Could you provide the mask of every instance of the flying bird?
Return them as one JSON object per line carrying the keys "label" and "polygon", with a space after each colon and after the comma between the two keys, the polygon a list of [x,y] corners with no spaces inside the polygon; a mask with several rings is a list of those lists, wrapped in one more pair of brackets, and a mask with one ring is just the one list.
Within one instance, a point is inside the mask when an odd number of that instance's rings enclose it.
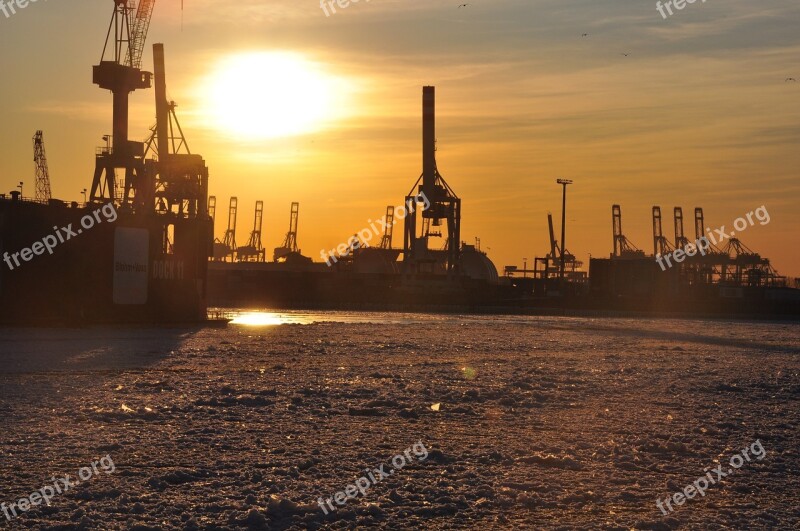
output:
{"label": "flying bird", "polygon": [[588,33],[584,33],[583,32],[582,37],[586,37],[590,35]]}
{"label": "flying bird", "polygon": [[461,4],[457,7],[459,8],[466,7],[470,5],[466,3],[462,4]]}
{"label": "flying bird", "polygon": [[787,82],[796,82],[796,79],[791,77],[784,80]]}
{"label": "flying bird", "polygon": [[631,54],[629,53],[621,53],[622,56],[628,57]]}

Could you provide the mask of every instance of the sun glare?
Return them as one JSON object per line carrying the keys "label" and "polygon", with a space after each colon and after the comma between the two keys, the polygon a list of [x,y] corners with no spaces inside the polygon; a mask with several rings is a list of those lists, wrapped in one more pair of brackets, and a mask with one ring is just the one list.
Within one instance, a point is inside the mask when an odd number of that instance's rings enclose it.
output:
{"label": "sun glare", "polygon": [[268,312],[247,312],[237,315],[231,322],[232,324],[255,327],[268,326],[274,326],[286,324],[304,324],[305,321],[301,318],[294,317],[287,315],[279,314]]}
{"label": "sun glare", "polygon": [[210,111],[212,125],[227,135],[242,140],[253,140],[291,136],[312,132],[322,129],[342,115],[346,84],[343,80],[328,73],[319,65],[298,54],[283,52],[252,52],[227,56],[221,59],[208,81],[206,91],[207,107]]}

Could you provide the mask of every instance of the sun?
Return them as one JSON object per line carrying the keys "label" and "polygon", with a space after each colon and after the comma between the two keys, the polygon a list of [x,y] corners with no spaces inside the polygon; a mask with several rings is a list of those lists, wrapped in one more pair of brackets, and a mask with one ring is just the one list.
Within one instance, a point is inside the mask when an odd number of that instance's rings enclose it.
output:
{"label": "sun", "polygon": [[223,57],[207,80],[204,92],[211,125],[222,133],[240,140],[255,140],[293,136],[318,131],[328,126],[343,114],[343,103],[346,93],[346,82],[342,79],[327,73],[323,67],[299,54],[286,52],[247,52]]}

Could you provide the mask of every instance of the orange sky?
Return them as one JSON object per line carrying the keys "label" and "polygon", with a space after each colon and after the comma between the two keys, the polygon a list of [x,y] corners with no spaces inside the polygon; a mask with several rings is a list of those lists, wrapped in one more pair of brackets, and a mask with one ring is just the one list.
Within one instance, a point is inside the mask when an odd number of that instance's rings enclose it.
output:
{"label": "orange sky", "polygon": [[[265,200],[264,243],[270,249],[280,244],[287,228],[290,202],[300,201],[299,244],[305,254],[318,259],[320,250],[332,248],[384,213],[387,204],[399,205],[421,172],[421,85],[437,86],[438,169],[463,200],[462,238],[471,243],[477,235],[499,269],[547,253],[547,210],[560,220],[560,177],[570,178],[567,247],[581,259],[611,252],[611,204],[622,204],[624,233],[641,249],[652,252],[650,207],[657,204],[664,210],[666,235],[672,239],[672,206],[683,206],[689,234],[693,207],[703,206],[708,227],[731,226],[734,219],[764,204],[772,217],[769,225],[752,227],[740,235],[745,244],[769,259],[783,275],[800,276],[800,211],[794,206],[800,196],[800,82],[785,82],[789,76],[800,80],[800,5],[791,0],[732,0],[692,4],[664,21],[651,1],[479,0],[460,10],[457,2],[433,0],[375,0],[353,4],[327,17],[314,0],[238,1],[186,0],[183,21],[177,0],[157,0],[148,43],[166,44],[168,86],[193,152],[203,154],[211,171],[211,190],[223,208],[231,194],[240,198],[239,244],[246,242],[256,198]],[[52,0],[31,4],[8,19],[0,12],[0,190],[9,191],[22,179],[27,196],[34,190],[31,138],[36,129],[44,129],[54,196],[75,201],[91,182],[94,148],[111,126],[111,96],[91,84],[91,66],[99,60],[113,2]],[[286,137],[257,139],[219,124],[209,94],[217,67],[250,53],[290,52],[336,83],[317,86],[327,117],[314,130]],[[131,138],[144,138],[154,118],[152,90],[132,97]],[[282,82],[281,77],[261,70],[251,81],[268,97]],[[223,232],[224,211],[218,218],[217,236]],[[144,66],[153,67],[148,45]]]}

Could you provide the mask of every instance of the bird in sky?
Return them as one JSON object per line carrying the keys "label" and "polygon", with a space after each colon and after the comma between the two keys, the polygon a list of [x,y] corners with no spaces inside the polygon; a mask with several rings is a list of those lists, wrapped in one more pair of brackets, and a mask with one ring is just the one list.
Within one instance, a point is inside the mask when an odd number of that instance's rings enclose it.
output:
{"label": "bird in sky", "polygon": [[461,4],[457,7],[459,8],[466,7],[470,5],[466,3],[462,4]]}
{"label": "bird in sky", "polygon": [[629,53],[621,53],[622,56],[628,57],[631,54]]}
{"label": "bird in sky", "polygon": [[786,78],[785,82],[796,82],[796,79],[791,77],[790,78]]}
{"label": "bird in sky", "polygon": [[588,37],[589,35],[588,33],[584,33],[583,32],[582,37]]}

